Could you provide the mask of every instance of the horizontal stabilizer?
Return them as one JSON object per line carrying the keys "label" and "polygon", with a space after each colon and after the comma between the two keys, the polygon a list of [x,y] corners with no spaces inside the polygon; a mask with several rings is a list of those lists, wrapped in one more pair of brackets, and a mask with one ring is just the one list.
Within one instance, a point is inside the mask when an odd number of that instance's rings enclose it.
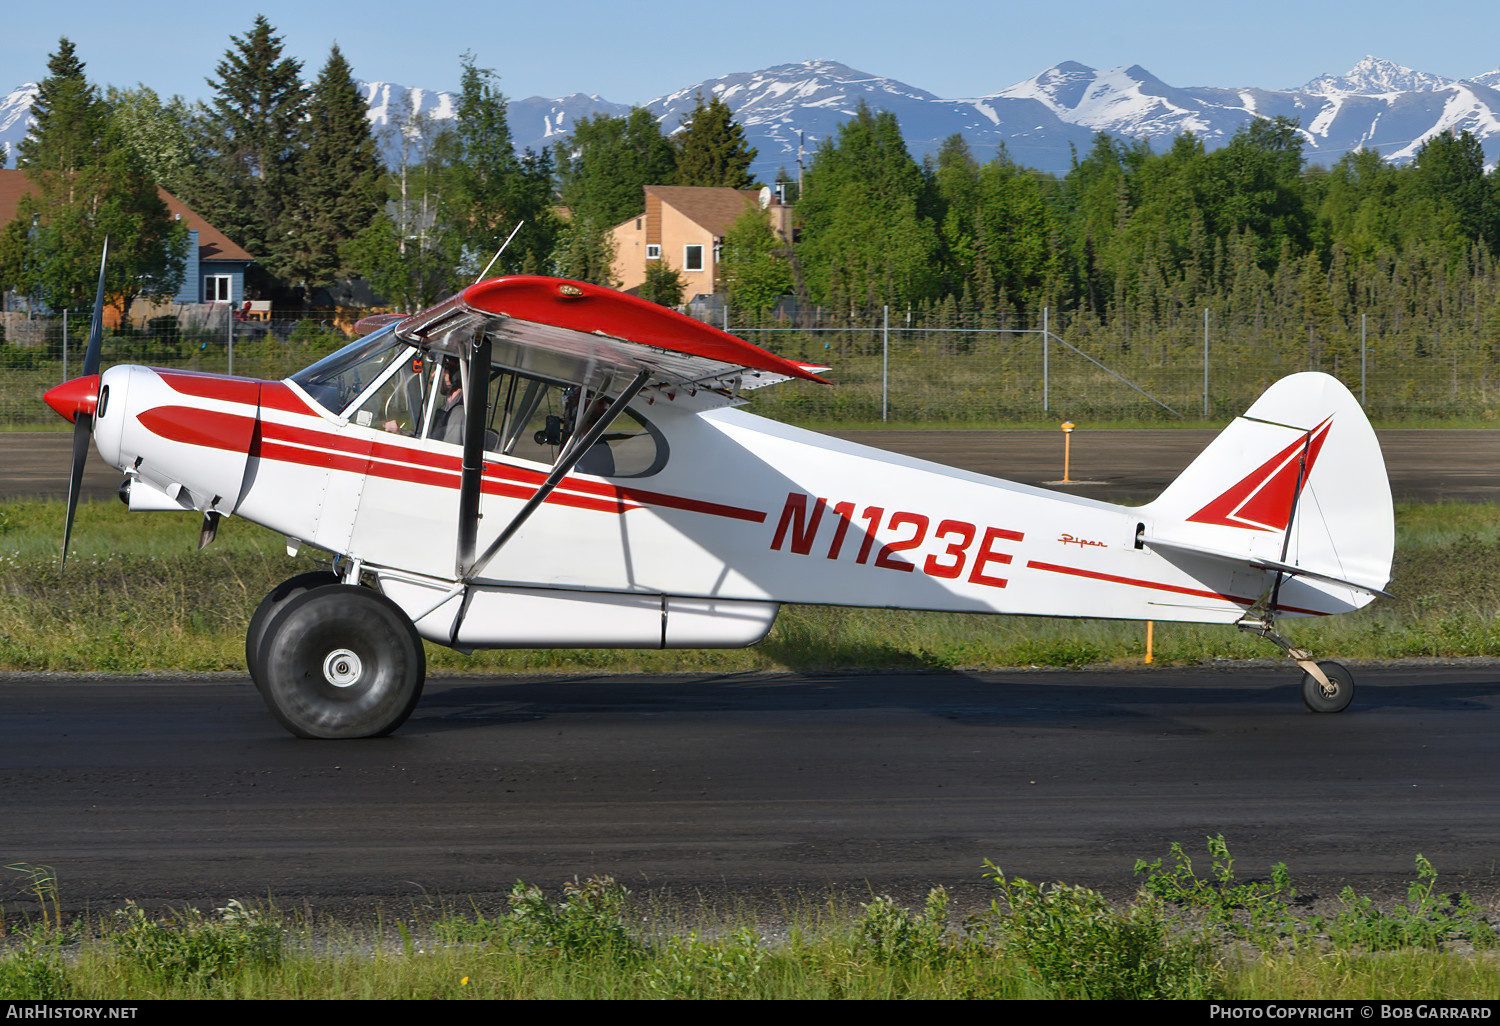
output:
{"label": "horizontal stabilizer", "polygon": [[1221,560],[1256,569],[1296,576],[1303,576],[1330,583],[1360,590],[1381,598],[1394,598],[1391,594],[1379,587],[1263,557],[1212,549],[1201,546],[1150,538],[1148,543],[1152,549],[1184,553]]}

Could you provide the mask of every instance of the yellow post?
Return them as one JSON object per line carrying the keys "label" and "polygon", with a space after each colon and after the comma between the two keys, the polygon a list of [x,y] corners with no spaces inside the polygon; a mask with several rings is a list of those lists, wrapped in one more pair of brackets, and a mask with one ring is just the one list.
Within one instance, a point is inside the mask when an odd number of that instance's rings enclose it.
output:
{"label": "yellow post", "polygon": [[1075,425],[1071,422],[1064,422],[1060,427],[1064,434],[1065,447],[1064,474],[1062,480],[1065,483],[1069,483],[1070,447],[1071,434]]}
{"label": "yellow post", "polygon": [[1144,662],[1150,664],[1153,660],[1153,637],[1154,621],[1146,621],[1146,648]]}

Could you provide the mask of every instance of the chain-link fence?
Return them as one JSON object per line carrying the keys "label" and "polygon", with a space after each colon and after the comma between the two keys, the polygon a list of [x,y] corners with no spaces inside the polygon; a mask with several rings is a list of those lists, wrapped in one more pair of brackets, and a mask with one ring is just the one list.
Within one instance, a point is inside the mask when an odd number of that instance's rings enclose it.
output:
{"label": "chain-link fence", "polygon": [[[1358,317],[1336,335],[1284,337],[1247,324],[1219,324],[1212,316],[1184,317],[1171,328],[1061,324],[1048,313],[1029,324],[999,324],[977,313],[918,322],[911,318],[879,312],[858,327],[810,315],[796,324],[777,320],[743,321],[721,313],[712,322],[782,356],[830,366],[831,388],[792,381],[751,395],[755,412],[795,422],[847,425],[889,423],[958,427],[1013,422],[1223,422],[1244,410],[1272,381],[1296,371],[1321,370],[1339,377],[1362,401],[1374,421],[1488,421],[1500,414],[1500,342],[1475,332],[1446,334],[1399,330]],[[316,319],[241,323],[225,316],[216,322],[196,324],[160,317],[128,333],[106,332],[102,365],[129,362],[279,380],[346,341],[344,333]],[[62,426],[41,398],[47,389],[81,371],[88,314],[39,320],[9,313],[0,350],[0,427],[45,428]]]}
{"label": "chain-link fence", "polygon": [[[211,311],[157,317],[126,331],[106,330],[102,339],[101,367],[130,363],[276,380],[288,375],[347,342],[348,336],[334,325],[331,316],[248,320],[233,319],[227,305]],[[0,428],[40,429],[63,426],[63,422],[43,403],[43,393],[55,385],[81,373],[90,323],[90,312],[69,312],[55,317],[37,318],[11,312],[0,315]]]}
{"label": "chain-link fence", "polygon": [[1500,341],[1471,335],[1379,331],[1371,319],[1356,318],[1352,328],[1330,337],[1279,338],[1249,325],[1220,325],[1210,316],[1169,329],[1136,330],[1074,325],[1060,329],[1047,314],[1025,326],[979,327],[980,317],[967,318],[972,325],[914,325],[892,314],[858,327],[725,322],[731,331],[781,355],[828,366],[833,389],[791,382],[755,396],[758,413],[806,422],[876,422],[961,427],[968,423],[1078,421],[1224,422],[1243,411],[1271,382],[1291,373],[1314,370],[1336,375],[1357,396],[1374,421],[1491,420],[1500,412]]}

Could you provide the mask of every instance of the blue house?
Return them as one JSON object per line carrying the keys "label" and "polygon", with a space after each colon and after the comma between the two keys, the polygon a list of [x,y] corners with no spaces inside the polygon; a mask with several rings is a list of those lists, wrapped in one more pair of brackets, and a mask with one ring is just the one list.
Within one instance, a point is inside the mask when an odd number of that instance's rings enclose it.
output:
{"label": "blue house", "polygon": [[246,269],[254,258],[163,188],[158,190],[172,215],[187,223],[190,237],[182,289],[174,299],[179,303],[225,303],[238,307],[245,299],[244,281]]}
{"label": "blue house", "polygon": [[[182,288],[172,301],[180,304],[222,303],[238,307],[245,299],[245,270],[255,258],[165,190],[159,189],[160,196],[173,216],[187,223],[190,238]],[[0,169],[0,225],[6,224],[15,218],[20,199],[30,190],[30,182],[22,170]]]}

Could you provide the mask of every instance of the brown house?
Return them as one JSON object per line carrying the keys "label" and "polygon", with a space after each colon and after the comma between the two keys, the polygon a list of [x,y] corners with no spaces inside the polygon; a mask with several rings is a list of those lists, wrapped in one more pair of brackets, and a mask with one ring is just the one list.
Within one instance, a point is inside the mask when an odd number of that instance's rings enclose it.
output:
{"label": "brown house", "polygon": [[757,205],[769,212],[773,229],[783,238],[790,238],[792,209],[775,201],[771,188],[739,190],[731,188],[676,186],[645,186],[644,191],[644,212],[617,225],[611,230],[615,246],[614,275],[623,291],[639,288],[645,281],[649,262],[658,260],[679,273],[684,285],[684,301],[717,292],[720,250],[725,234],[746,209]]}

